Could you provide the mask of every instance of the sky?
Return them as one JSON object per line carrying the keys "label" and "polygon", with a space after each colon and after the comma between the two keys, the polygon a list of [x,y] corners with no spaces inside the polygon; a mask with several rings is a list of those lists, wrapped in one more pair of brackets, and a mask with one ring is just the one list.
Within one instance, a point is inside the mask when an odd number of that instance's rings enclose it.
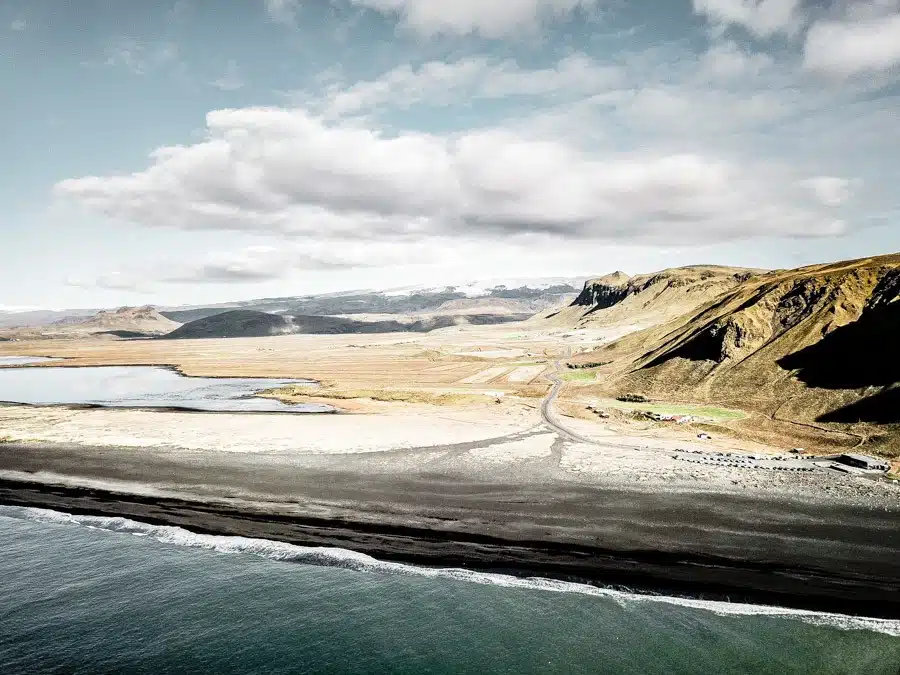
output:
{"label": "sky", "polygon": [[185,304],[514,277],[597,276],[619,269],[633,274],[692,263],[778,268],[900,251],[900,0],[229,0],[1,0],[0,5],[0,81],[3,87],[0,253],[0,307],[105,307],[129,304]]}

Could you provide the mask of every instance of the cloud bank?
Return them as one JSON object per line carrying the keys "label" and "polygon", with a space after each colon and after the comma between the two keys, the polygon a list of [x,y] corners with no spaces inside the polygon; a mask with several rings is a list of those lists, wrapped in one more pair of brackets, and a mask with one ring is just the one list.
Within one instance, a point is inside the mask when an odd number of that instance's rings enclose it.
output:
{"label": "cloud bank", "polygon": [[511,236],[538,233],[584,239],[710,241],[765,234],[812,236],[833,234],[841,228],[833,216],[815,210],[782,184],[782,176],[697,153],[623,152],[594,154],[559,141],[533,139],[502,129],[475,130],[448,136],[414,132],[391,133],[350,122],[329,122],[302,109],[246,108],[213,111],[207,115],[207,140],[192,145],[161,148],[153,153],[149,168],[129,175],[86,177],[59,182],[57,192],[107,216],[145,225],[362,239],[420,238],[430,236]]}

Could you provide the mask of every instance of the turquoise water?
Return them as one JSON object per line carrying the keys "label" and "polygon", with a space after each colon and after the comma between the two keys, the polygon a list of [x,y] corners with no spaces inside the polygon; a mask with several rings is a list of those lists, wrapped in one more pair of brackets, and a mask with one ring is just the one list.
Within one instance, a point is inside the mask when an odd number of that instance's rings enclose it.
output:
{"label": "turquoise water", "polygon": [[897,675],[900,662],[900,622],[850,619],[836,616],[771,609],[658,599],[602,591],[582,586],[453,571],[430,571],[377,561],[348,551],[300,548],[258,540],[194,535],[178,528],[154,527],[122,519],[78,518],[31,509],[0,506],[0,673],[157,673],[180,672],[241,673],[849,673]]}

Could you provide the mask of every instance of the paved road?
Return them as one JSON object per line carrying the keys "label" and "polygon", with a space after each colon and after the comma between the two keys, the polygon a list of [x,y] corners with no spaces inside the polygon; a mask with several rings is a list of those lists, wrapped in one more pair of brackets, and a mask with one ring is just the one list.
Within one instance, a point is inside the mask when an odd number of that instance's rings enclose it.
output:
{"label": "paved road", "polygon": [[[553,385],[541,405],[541,415],[544,423],[551,428],[564,439],[594,446],[599,448],[636,450],[635,444],[606,440],[600,441],[583,436],[566,427],[555,414],[552,406],[565,383],[560,376],[563,369],[561,361],[557,359],[554,363],[554,372],[548,376]],[[652,448],[646,447],[645,451],[659,452],[671,455],[671,451],[660,448]],[[571,357],[571,348],[567,357]]]}
{"label": "paved road", "polygon": [[[594,445],[600,445],[599,443],[578,434],[565,427],[554,414],[552,406],[560,391],[564,384],[560,376],[562,369],[561,361],[557,360],[554,363],[554,372],[548,376],[553,385],[541,405],[541,414],[543,421],[561,436],[569,440]],[[567,356],[571,356],[571,348]]]}

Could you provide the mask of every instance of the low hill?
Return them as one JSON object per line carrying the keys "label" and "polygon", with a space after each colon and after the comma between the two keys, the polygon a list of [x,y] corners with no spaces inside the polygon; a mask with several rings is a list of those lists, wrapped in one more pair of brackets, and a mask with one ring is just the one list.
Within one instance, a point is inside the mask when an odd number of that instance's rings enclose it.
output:
{"label": "low hill", "polygon": [[102,311],[87,320],[72,325],[69,327],[90,332],[101,332],[124,331],[133,333],[154,334],[166,334],[181,325],[163,316],[153,306],[144,306],[142,307],[124,307],[114,311]]}
{"label": "low hill", "polygon": [[232,310],[206,317],[187,323],[164,336],[164,339],[191,339],[214,338],[262,337],[283,334],[291,332],[291,327],[285,317],[251,310]]}
{"label": "low hill", "polygon": [[524,320],[531,315],[513,314],[505,315],[485,314],[436,316],[407,321],[391,320],[362,321],[340,316],[286,316],[248,310],[232,310],[187,323],[163,338],[168,339],[259,337],[283,334],[364,334],[410,332],[425,332],[460,325],[483,325]]}
{"label": "low hill", "polygon": [[24,339],[59,338],[82,338],[88,336],[155,336],[167,334],[182,325],[163,316],[151,305],[141,307],[123,307],[116,310],[100,311],[88,317],[78,316],[65,316],[47,325],[28,328],[8,330],[8,336]]}
{"label": "low hill", "polygon": [[618,365],[605,384],[608,390],[634,392],[661,399],[698,401],[736,407],[760,413],[783,432],[810,433],[815,441],[847,445],[865,444],[900,453],[900,422],[899,406],[900,364],[896,349],[900,318],[900,254],[754,275],[698,308],[657,327],[637,332],[579,359],[601,361],[615,358]]}

